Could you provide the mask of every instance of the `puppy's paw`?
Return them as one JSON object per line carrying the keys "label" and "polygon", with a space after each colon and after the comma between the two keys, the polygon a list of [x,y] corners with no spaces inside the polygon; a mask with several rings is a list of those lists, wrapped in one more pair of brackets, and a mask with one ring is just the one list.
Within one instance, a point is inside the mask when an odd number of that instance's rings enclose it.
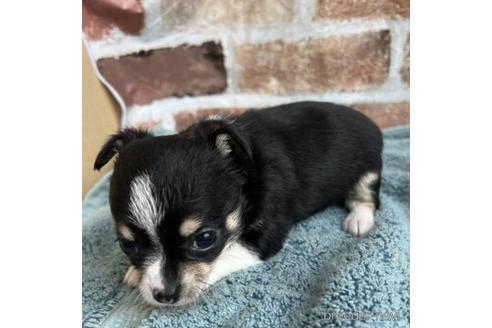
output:
{"label": "puppy's paw", "polygon": [[352,211],[347,217],[344,222],[344,230],[348,232],[352,235],[358,237],[363,236],[371,230],[374,225],[374,217],[372,213],[366,213],[358,211]]}
{"label": "puppy's paw", "polygon": [[141,278],[141,274],[140,271],[133,266],[130,266],[124,277],[123,282],[125,284],[129,287],[132,288],[137,288]]}

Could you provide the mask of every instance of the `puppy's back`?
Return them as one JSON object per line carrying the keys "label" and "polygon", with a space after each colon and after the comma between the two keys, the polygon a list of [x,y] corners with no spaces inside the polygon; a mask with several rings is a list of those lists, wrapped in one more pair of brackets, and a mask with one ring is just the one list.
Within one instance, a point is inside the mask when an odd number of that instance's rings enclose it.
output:
{"label": "puppy's back", "polygon": [[363,174],[369,171],[381,171],[382,134],[379,128],[364,115],[350,108],[330,103],[314,102],[299,102],[245,113],[236,120],[234,124],[249,140],[252,145],[254,158],[262,179],[268,186],[282,191],[288,203],[288,208],[300,217],[314,213],[330,204],[343,202],[346,194]]}

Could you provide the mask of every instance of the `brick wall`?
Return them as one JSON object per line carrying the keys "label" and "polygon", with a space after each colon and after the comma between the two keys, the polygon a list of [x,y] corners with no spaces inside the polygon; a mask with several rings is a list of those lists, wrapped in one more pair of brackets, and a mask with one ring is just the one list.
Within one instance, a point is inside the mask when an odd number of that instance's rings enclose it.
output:
{"label": "brick wall", "polygon": [[85,39],[102,79],[122,105],[125,125],[182,129],[199,118],[214,113],[240,113],[246,110],[295,101],[306,100],[330,101],[350,105],[368,115],[382,127],[409,123],[409,0],[241,0],[141,0],[127,0],[116,3],[110,0],[85,0],[83,4],[83,23]]}

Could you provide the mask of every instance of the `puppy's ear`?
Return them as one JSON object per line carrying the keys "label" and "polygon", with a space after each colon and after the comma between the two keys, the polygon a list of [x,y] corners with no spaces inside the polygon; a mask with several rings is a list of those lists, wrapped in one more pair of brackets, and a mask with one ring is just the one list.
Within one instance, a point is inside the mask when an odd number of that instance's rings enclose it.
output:
{"label": "puppy's ear", "polygon": [[245,136],[236,128],[231,126],[227,121],[219,119],[213,119],[200,122],[195,128],[195,132],[207,139],[210,145],[218,150],[224,157],[232,160],[244,168],[253,166],[253,157],[251,145]]}
{"label": "puppy's ear", "polygon": [[94,165],[94,170],[100,170],[110,160],[118,153],[125,148],[128,144],[137,139],[145,138],[152,136],[147,132],[129,128],[120,131],[119,133],[110,136],[106,143],[102,147],[96,158]]}
{"label": "puppy's ear", "polygon": [[230,159],[237,164],[237,166],[241,167],[247,172],[252,168],[253,164],[253,159],[251,147],[249,143],[238,133],[232,129],[226,129],[218,131],[214,134],[214,141],[215,146],[220,153],[226,158]]}

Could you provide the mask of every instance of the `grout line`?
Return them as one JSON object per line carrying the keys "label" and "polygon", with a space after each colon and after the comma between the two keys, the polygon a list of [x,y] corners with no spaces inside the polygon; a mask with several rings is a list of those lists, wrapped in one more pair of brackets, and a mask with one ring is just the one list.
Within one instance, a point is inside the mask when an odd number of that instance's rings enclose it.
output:
{"label": "grout line", "polygon": [[391,45],[390,49],[391,53],[390,60],[390,65],[388,78],[383,87],[395,89],[409,89],[402,81],[400,72],[404,62],[404,54],[405,44],[409,30],[408,23],[401,22],[397,21],[390,22],[391,40]]}
{"label": "grout line", "polygon": [[222,43],[224,59],[224,64],[226,71],[227,84],[227,88],[224,94],[233,94],[237,93],[238,88],[237,79],[237,74],[238,64],[235,57],[234,49],[235,47],[233,41],[228,37],[227,37],[221,41]]}
{"label": "grout line", "polygon": [[409,102],[409,91],[398,91],[377,91],[346,93],[330,93],[322,95],[272,96],[268,95],[246,94],[226,95],[224,94],[218,95],[178,98],[170,98],[163,100],[156,101],[148,105],[134,106],[129,110],[127,118],[127,126],[132,125],[136,125],[152,121],[161,121],[161,127],[167,129],[174,129],[174,114],[184,111],[195,111],[204,109],[219,108],[259,108],[299,101],[325,101],[345,104],[349,105],[359,103],[388,103]]}
{"label": "grout line", "polygon": [[149,36],[151,36],[155,33],[155,35],[159,35],[159,32],[164,30],[164,24],[162,19],[161,2],[152,0],[145,0],[141,2],[144,9],[144,29],[142,34]]}
{"label": "grout line", "polygon": [[[251,27],[246,30],[242,28],[233,28],[228,31],[215,27],[202,32],[191,29],[186,32],[172,32],[161,38],[151,38],[144,36],[132,36],[124,35],[115,28],[108,40],[89,42],[97,59],[109,57],[116,57],[134,53],[167,47],[174,47],[185,44],[194,45],[199,45],[207,41],[219,41],[229,38],[235,45],[252,43],[259,44],[281,40],[285,42],[296,42],[310,38],[319,39],[334,36],[340,36],[387,29],[391,29],[391,24],[386,20],[382,19],[376,20],[370,20],[356,19],[348,21],[342,21],[325,20],[321,22],[311,22],[299,21],[298,17],[292,22],[273,25],[269,27]],[[408,25],[408,20],[403,20],[397,24]],[[303,15],[307,15],[308,8],[303,8]]]}

